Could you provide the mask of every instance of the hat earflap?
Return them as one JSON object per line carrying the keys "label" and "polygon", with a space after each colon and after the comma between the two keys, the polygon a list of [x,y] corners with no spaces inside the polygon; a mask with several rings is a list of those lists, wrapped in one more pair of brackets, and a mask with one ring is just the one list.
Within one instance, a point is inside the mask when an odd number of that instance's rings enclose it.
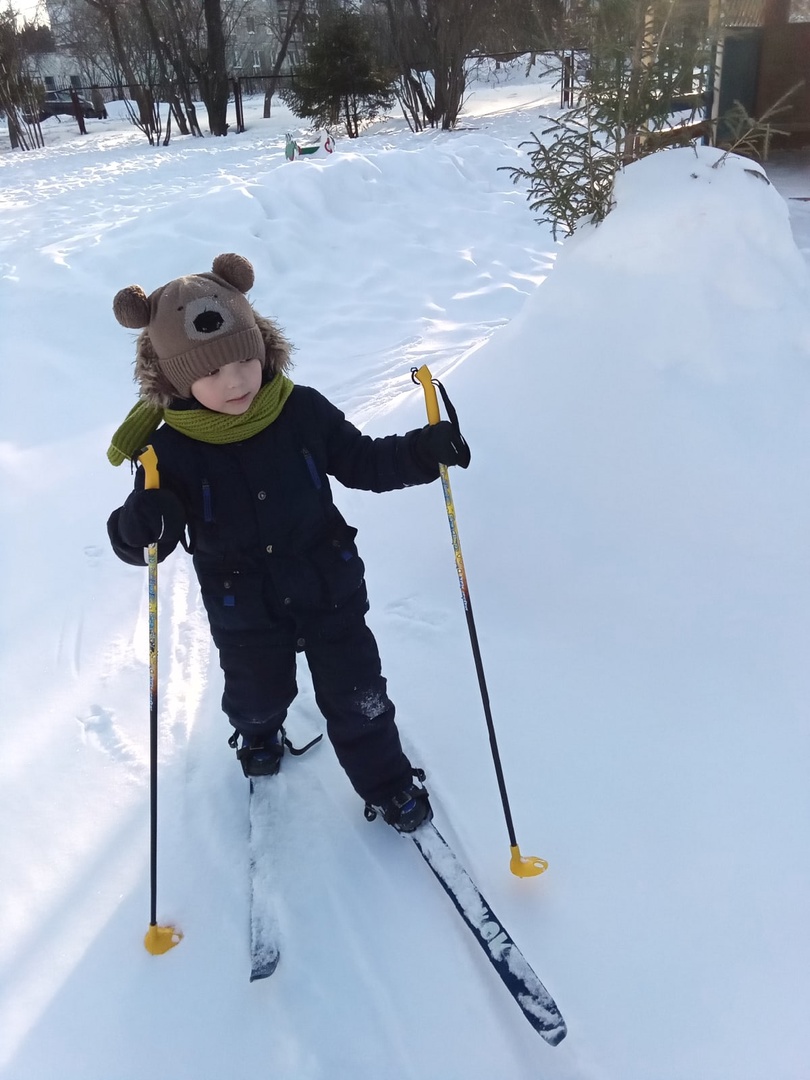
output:
{"label": "hat earflap", "polygon": [[141,329],[146,327],[150,320],[150,308],[149,301],[143,289],[137,285],[133,285],[120,290],[116,295],[113,302],[113,311],[117,320],[122,326],[132,329]]}
{"label": "hat earflap", "polygon": [[134,373],[134,380],[139,387],[141,398],[153,405],[163,408],[169,407],[178,394],[176,390],[161,369],[159,359],[150,338],[148,329],[144,329],[137,339]]}

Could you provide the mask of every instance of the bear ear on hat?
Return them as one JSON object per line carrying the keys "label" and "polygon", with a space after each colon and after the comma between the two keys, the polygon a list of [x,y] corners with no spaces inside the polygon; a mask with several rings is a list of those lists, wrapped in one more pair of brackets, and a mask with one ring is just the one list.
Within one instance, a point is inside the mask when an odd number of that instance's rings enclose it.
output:
{"label": "bear ear on hat", "polygon": [[133,285],[120,290],[116,295],[113,302],[113,311],[118,322],[125,327],[132,329],[140,329],[148,326],[150,319],[150,307],[148,299],[141,286]]}
{"label": "bear ear on hat", "polygon": [[237,254],[231,253],[219,254],[214,260],[212,266],[213,272],[242,293],[247,293],[252,287],[254,283],[254,272],[253,267],[249,260]]}

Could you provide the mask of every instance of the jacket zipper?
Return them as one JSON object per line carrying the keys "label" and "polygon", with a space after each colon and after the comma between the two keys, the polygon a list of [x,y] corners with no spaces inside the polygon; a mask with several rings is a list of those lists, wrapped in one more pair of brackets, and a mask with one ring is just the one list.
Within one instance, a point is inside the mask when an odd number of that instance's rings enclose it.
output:
{"label": "jacket zipper", "polygon": [[310,476],[316,489],[320,491],[322,487],[322,482],[313,458],[308,449],[305,446],[302,451]]}

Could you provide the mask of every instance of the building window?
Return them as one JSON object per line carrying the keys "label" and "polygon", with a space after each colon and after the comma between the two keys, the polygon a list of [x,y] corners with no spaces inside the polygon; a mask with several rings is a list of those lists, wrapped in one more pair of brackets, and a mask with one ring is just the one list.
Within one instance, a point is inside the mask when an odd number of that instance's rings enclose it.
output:
{"label": "building window", "polygon": [[255,18],[250,16],[246,17],[246,28],[248,34],[255,34]]}

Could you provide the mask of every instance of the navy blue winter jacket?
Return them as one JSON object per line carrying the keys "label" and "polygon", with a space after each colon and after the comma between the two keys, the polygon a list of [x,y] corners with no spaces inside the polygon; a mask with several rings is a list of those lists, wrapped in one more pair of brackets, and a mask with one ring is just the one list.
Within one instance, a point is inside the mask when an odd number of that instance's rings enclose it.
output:
{"label": "navy blue winter jacket", "polygon": [[[238,605],[249,618],[251,604],[259,604],[261,595],[280,611],[313,612],[338,608],[363,585],[364,568],[353,541],[357,531],[347,524],[333,503],[329,475],[349,487],[382,492],[434,481],[439,475],[438,465],[420,457],[418,443],[421,430],[374,439],[360,433],[334,405],[311,387],[295,386],[275,422],[247,441],[217,446],[192,439],[165,425],[151,439],[157,455],[161,486],[175,492],[185,509],[191,551],[208,612],[220,604]],[[118,528],[119,508],[109,518],[108,531],[115,552],[125,563],[144,565],[144,550],[123,543]],[[158,544],[161,561],[177,545]],[[143,469],[137,469],[135,491],[143,489]]]}

